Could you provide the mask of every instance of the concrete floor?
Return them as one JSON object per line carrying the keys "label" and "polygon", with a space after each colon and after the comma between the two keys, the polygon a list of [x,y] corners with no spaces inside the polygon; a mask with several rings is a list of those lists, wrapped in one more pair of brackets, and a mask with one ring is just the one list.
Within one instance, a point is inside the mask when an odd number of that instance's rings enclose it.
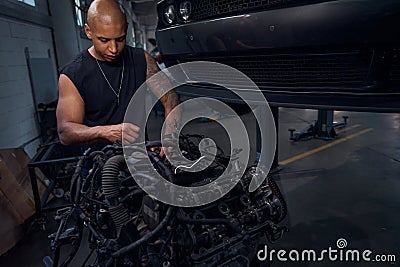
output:
{"label": "concrete floor", "polygon": [[[289,210],[287,221],[290,231],[281,241],[276,244],[276,248],[295,249],[315,249],[319,251],[330,248],[337,249],[336,242],[340,237],[347,240],[347,249],[371,250],[374,254],[396,254],[397,263],[355,263],[336,262],[312,263],[280,263],[276,266],[400,266],[400,254],[398,249],[400,244],[400,217],[398,213],[400,206],[399,194],[400,190],[400,114],[380,114],[374,113],[336,112],[334,117],[340,120],[343,114],[349,115],[348,131],[340,133],[336,140],[350,139],[319,152],[287,164],[277,177],[286,198]],[[306,110],[281,109],[280,126],[279,158],[281,162],[294,156],[334,142],[314,139],[302,142],[287,142],[284,136],[290,127],[300,128],[301,121],[312,122],[316,117],[316,111]]]}
{"label": "concrete floor", "polygon": [[[305,110],[280,108],[279,139],[279,160],[283,169],[274,176],[280,186],[288,205],[288,215],[284,222],[290,229],[277,244],[267,244],[271,249],[287,251],[286,258],[292,249],[300,252],[304,249],[312,249],[319,253],[325,249],[337,249],[336,241],[342,237],[348,242],[345,249],[372,250],[371,259],[377,254],[396,255],[396,262],[376,263],[332,261],[326,260],[322,262],[281,262],[275,256],[273,266],[400,266],[400,214],[400,154],[400,114],[359,113],[355,112],[335,112],[335,118],[341,120],[342,115],[349,116],[348,124],[335,140],[328,141],[317,139],[295,142],[289,141],[289,128],[300,130],[316,120],[318,113],[314,110]],[[40,262],[44,256],[50,254],[47,235],[56,229],[49,215],[46,232],[33,231],[12,250],[0,257],[0,266],[28,266],[35,267],[44,265]],[[80,266],[78,262],[69,266]]]}

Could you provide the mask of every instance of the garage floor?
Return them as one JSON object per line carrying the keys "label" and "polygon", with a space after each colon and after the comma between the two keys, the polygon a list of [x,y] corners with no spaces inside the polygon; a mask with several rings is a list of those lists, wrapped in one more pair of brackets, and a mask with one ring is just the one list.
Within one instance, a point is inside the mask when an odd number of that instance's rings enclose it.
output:
{"label": "garage floor", "polygon": [[[345,239],[348,245],[344,249],[372,250],[371,258],[378,254],[396,256],[396,262],[376,263],[332,261],[316,262],[283,262],[274,257],[274,266],[400,266],[400,212],[400,114],[388,114],[345,112],[335,112],[335,118],[340,121],[343,114],[349,116],[347,127],[343,128],[335,140],[328,141],[316,139],[294,142],[289,141],[289,128],[300,130],[316,120],[317,112],[313,110],[287,109],[281,108],[279,128],[279,160],[283,169],[275,177],[286,199],[289,211],[285,223],[290,229],[277,244],[268,244],[270,249],[287,251],[286,258],[291,250],[297,250],[301,253],[303,249],[312,249],[318,252],[328,248],[337,249],[337,239]],[[49,214],[45,232],[33,231],[12,250],[0,257],[0,266],[13,266],[30,267],[43,266],[41,260],[46,255],[50,255],[47,235],[55,231],[55,226]],[[84,248],[79,258],[83,258],[88,248]],[[69,266],[81,266],[77,261]],[[207,123],[202,123],[204,128]]]}
{"label": "garage floor", "polygon": [[287,221],[290,231],[282,240],[276,244],[276,248],[295,249],[313,249],[321,251],[330,247],[337,250],[336,241],[343,237],[347,242],[347,249],[371,250],[374,254],[396,254],[397,264],[383,263],[351,263],[337,262],[311,263],[280,263],[276,266],[400,266],[400,254],[398,249],[400,244],[400,217],[398,212],[400,207],[399,195],[400,191],[400,114],[391,114],[336,112],[335,116],[339,121],[344,114],[349,116],[348,126],[344,128],[335,141],[312,140],[292,143],[287,141],[287,129],[291,127],[300,128],[303,120],[310,122],[316,118],[316,111],[306,110],[282,109],[280,113],[280,161],[290,160],[293,156],[320,148],[336,142],[336,144],[312,155],[303,154],[304,158],[287,163],[279,176],[279,181],[287,201],[289,211]]}

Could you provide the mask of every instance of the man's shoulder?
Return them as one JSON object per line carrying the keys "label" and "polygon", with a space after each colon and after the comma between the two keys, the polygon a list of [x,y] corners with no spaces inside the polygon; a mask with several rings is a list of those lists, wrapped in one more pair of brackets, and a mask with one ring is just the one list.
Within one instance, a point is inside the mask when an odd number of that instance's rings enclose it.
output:
{"label": "man's shoulder", "polygon": [[146,62],[144,49],[130,46],[127,45],[125,48],[124,54],[124,58],[136,65],[141,67],[146,68]]}
{"label": "man's shoulder", "polygon": [[63,73],[68,72],[72,70],[78,70],[82,67],[84,62],[87,60],[86,51],[85,49],[84,51],[80,52],[76,57],[64,65],[60,68],[60,73]]}

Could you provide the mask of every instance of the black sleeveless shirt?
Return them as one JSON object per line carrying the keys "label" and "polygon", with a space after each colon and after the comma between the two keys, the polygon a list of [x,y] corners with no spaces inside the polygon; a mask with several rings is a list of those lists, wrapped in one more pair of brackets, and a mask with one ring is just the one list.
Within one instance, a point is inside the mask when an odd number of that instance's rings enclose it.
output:
{"label": "black sleeveless shirt", "polygon": [[[60,70],[60,74],[65,74],[74,84],[78,90],[85,104],[85,114],[83,124],[90,127],[102,125],[109,125],[122,123],[124,118],[125,112],[130,101],[135,92],[146,79],[146,61],[143,49],[141,49],[125,46],[122,55],[121,60],[115,63],[111,63],[102,61],[98,61],[104,73],[115,92],[115,94],[110,87],[103,75],[94,57],[86,50],[82,52],[72,61],[64,66]],[[123,63],[124,65],[124,74],[118,103],[116,94],[119,90]]]}

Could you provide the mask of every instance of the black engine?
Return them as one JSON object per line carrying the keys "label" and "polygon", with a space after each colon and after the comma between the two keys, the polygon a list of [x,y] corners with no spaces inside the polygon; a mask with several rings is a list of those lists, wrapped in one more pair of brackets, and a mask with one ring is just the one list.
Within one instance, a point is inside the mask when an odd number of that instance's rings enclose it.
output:
{"label": "black engine", "polygon": [[[58,266],[61,261],[60,253],[61,245],[72,244],[72,251],[60,266],[68,266],[79,250],[84,228],[88,229],[88,241],[91,252],[81,266],[241,266],[250,266],[255,257],[258,244],[264,244],[278,240],[286,229],[277,225],[284,219],[287,211],[285,202],[275,181],[269,175],[255,192],[249,193],[248,186],[254,175],[268,176],[265,172],[258,170],[254,167],[248,167],[237,185],[220,199],[209,204],[197,207],[175,207],[159,201],[147,194],[136,182],[133,176],[140,175],[146,178],[150,187],[155,182],[152,178],[156,172],[173,183],[186,186],[197,186],[211,182],[222,173],[225,168],[231,168],[228,163],[229,159],[219,149],[211,165],[197,173],[178,170],[151,148],[160,146],[160,142],[146,142],[146,150],[133,147],[129,150],[133,158],[127,160],[136,160],[136,172],[132,175],[126,164],[126,151],[118,144],[106,147],[100,151],[88,151],[81,157],[71,182],[69,198],[73,206],[57,211],[56,218],[60,222],[58,231],[50,236],[52,248],[56,254],[53,259],[47,258],[48,266]],[[183,136],[179,141],[180,150],[189,161],[199,159],[198,141],[202,136]],[[140,168],[140,161],[147,157],[151,160],[153,168]],[[82,168],[89,168],[87,177],[82,177]],[[96,257],[92,257],[92,253],[96,253]]]}

